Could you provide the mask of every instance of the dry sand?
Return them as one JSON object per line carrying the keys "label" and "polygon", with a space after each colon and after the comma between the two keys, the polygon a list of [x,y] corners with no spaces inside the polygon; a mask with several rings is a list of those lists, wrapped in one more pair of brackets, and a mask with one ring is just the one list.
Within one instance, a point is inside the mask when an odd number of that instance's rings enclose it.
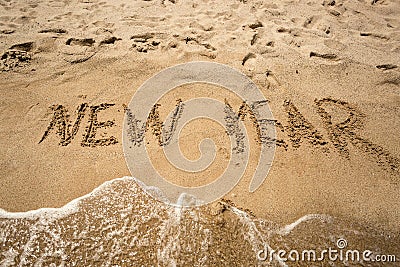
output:
{"label": "dry sand", "polygon": [[[356,244],[374,244],[383,252],[399,252],[400,212],[400,139],[400,4],[397,0],[323,1],[181,1],[31,1],[0,1],[0,100],[0,208],[14,213],[48,207],[59,207],[90,192],[108,180],[130,175],[124,159],[121,137],[125,106],[142,83],[161,70],[176,64],[198,60],[227,64],[244,73],[256,83],[268,100],[277,123],[279,144],[270,173],[260,188],[254,193],[248,193],[252,165],[241,183],[224,198],[251,212],[256,217],[280,225],[288,224],[307,214],[326,214],[338,220],[323,237],[351,236],[356,230],[366,234],[352,239]],[[76,108],[87,102],[88,107],[72,140],[62,140],[54,129],[40,142],[55,113],[64,107],[72,124],[77,117]],[[200,152],[193,148],[202,137],[219,137],[220,153],[229,153],[218,131],[206,131],[193,123],[181,140],[184,154],[194,160]],[[98,121],[115,121],[114,126],[96,131],[96,139],[115,138],[94,145],[86,135],[90,107],[105,103],[112,105],[98,114]],[[12,238],[3,242],[0,252],[7,252],[19,238],[22,244],[31,231],[28,223],[3,219],[3,235],[8,232]],[[160,102],[166,115],[172,109],[177,98],[188,99],[194,95],[178,89]],[[209,91],[200,89],[198,94],[221,99],[230,98],[236,111],[241,103],[219,90]],[[321,230],[318,224],[299,230],[302,247],[307,247],[307,236]],[[157,244],[168,251],[170,258],[183,260],[183,256],[168,240]],[[173,265],[171,261],[159,261],[165,256],[160,249],[157,255],[134,264],[150,264]],[[158,166],[179,183],[186,183],[154,153]],[[241,259],[238,264],[246,266],[246,259],[251,253],[243,249],[243,255],[230,252],[226,265],[234,266],[231,257]],[[218,174],[223,170],[224,155],[203,178],[210,179],[208,173]],[[66,219],[61,225],[74,228],[80,219]],[[129,234],[140,236],[148,232],[140,227]],[[207,265],[198,257],[188,265]],[[17,236],[10,233],[22,232],[21,224],[26,226],[25,235]],[[101,205],[85,203],[85,210]],[[296,236],[286,243],[288,247],[296,243]],[[221,232],[214,235],[222,237],[228,235],[218,228]],[[145,219],[136,225],[150,225]],[[232,235],[230,240],[234,251],[236,246]],[[225,218],[228,225],[237,219]],[[213,224],[214,217],[208,220],[204,225]],[[143,255],[152,252],[141,249]],[[209,254],[209,260],[219,256]],[[222,240],[217,246],[225,247]]]}

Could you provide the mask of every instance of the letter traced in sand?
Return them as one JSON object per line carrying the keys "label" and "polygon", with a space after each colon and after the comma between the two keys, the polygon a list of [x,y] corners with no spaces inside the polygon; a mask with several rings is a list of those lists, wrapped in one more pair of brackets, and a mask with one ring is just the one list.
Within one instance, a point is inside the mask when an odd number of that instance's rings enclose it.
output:
{"label": "letter traced in sand", "polygon": [[[344,101],[329,98],[325,98],[320,100],[315,100],[319,113],[328,132],[330,140],[342,156],[349,158],[349,152],[348,145],[349,143],[361,151],[366,153],[373,157],[380,166],[387,170],[397,173],[400,171],[400,160],[392,155],[382,147],[379,145],[375,144],[368,140],[359,136],[356,132],[356,130],[362,129],[363,125],[364,114],[360,112],[357,108]],[[345,111],[348,113],[347,119],[342,122],[334,124],[332,121],[332,117],[323,107],[329,105]]]}
{"label": "letter traced in sand", "polygon": [[[127,108],[123,132],[123,144],[126,161],[132,175],[138,178],[148,186],[160,188],[162,192],[147,192],[152,196],[171,205],[180,206],[203,205],[214,201],[222,197],[234,188],[243,175],[249,162],[250,148],[247,130],[243,122],[244,118],[248,115],[256,128],[258,144],[253,147],[257,151],[258,161],[248,190],[254,192],[266,178],[274,156],[275,146],[275,122],[264,95],[248,77],[233,68],[221,64],[209,62],[192,62],[165,69],[146,81],[136,92]],[[175,184],[162,175],[156,166],[160,167],[159,161],[166,162],[167,166],[171,165],[178,170],[182,179],[189,179],[191,173],[203,172],[215,160],[216,150],[215,142],[209,138],[203,139],[198,146],[201,154],[200,159],[193,161],[187,159],[179,149],[179,134],[186,124],[198,118],[214,121],[227,129],[223,133],[230,141],[232,150],[222,174],[210,183],[199,186],[186,187]],[[236,114],[227,102],[205,97],[193,98],[184,102],[178,100],[177,105],[170,115],[171,121],[169,127],[165,127],[158,114],[159,100],[175,88],[186,85],[198,83],[222,87],[242,99],[243,103]],[[147,146],[148,142],[144,142],[144,133],[149,130],[157,137],[158,143],[162,150],[150,156]],[[157,160],[157,164],[152,163]]]}

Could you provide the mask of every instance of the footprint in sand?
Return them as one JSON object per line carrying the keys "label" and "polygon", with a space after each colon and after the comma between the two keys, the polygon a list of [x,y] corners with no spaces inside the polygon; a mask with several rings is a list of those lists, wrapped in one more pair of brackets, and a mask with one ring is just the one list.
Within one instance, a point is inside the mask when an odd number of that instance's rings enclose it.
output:
{"label": "footprint in sand", "polygon": [[35,44],[34,42],[25,42],[27,43],[22,43],[13,45],[6,51],[1,55],[0,60],[0,71],[11,71],[19,67],[23,67],[25,66],[30,62],[31,58],[31,53],[28,53],[34,48]]}
{"label": "footprint in sand", "polygon": [[383,64],[381,65],[377,65],[376,68],[384,70],[389,70],[393,69],[398,68],[398,66],[393,64]]}
{"label": "footprint in sand", "polygon": [[119,38],[118,38],[114,36],[110,37],[108,37],[104,39],[101,41],[100,42],[100,46],[103,45],[115,44],[116,41],[119,41],[123,39]]}
{"label": "footprint in sand", "polygon": [[11,71],[18,67],[22,67],[27,65],[31,59],[31,57],[27,52],[18,50],[9,50],[4,53],[3,54],[0,59],[0,71]]}
{"label": "footprint in sand", "polygon": [[96,54],[97,50],[95,46],[96,41],[92,38],[69,38],[61,48],[61,51],[63,55],[64,60],[70,63],[74,64],[84,62],[91,58],[92,57]]}
{"label": "footprint in sand", "polygon": [[336,54],[332,53],[324,53],[310,52],[310,57],[316,57],[324,59],[330,60],[334,61],[339,59],[338,58]]}
{"label": "footprint in sand", "polygon": [[49,29],[44,29],[39,31],[39,33],[49,33],[64,34],[68,32],[64,29],[60,28],[47,28]]}
{"label": "footprint in sand", "polygon": [[133,40],[132,48],[136,49],[136,51],[143,53],[147,53],[148,51],[155,50],[158,48],[161,42],[159,39],[155,38],[156,34],[154,33],[145,33],[141,34],[138,34],[131,37],[131,40]]}
{"label": "footprint in sand", "polygon": [[14,33],[15,31],[11,29],[2,29],[4,30],[0,30],[0,34],[5,34],[6,35]]}

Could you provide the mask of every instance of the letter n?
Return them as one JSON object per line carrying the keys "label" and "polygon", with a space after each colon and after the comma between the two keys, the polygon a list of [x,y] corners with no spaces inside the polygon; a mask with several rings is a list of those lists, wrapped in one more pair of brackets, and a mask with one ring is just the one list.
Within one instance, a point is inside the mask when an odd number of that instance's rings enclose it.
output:
{"label": "letter n", "polygon": [[86,108],[88,107],[88,103],[83,103],[78,106],[76,110],[77,116],[75,121],[72,126],[69,118],[70,116],[67,109],[62,105],[54,105],[49,108],[53,111],[53,116],[48,127],[39,142],[40,143],[45,140],[54,128],[57,134],[61,137],[59,145],[66,146],[70,143],[78,131],[80,124],[82,120],[85,115]]}

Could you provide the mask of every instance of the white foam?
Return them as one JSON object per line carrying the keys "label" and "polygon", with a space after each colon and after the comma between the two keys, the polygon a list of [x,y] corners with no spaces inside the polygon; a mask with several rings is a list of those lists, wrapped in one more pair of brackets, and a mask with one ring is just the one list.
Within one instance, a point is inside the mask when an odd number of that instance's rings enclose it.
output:
{"label": "white foam", "polygon": [[[126,176],[105,182],[90,193],[76,199],[60,208],[45,208],[24,212],[9,212],[0,209],[0,218],[11,219],[37,219],[29,227],[24,234],[28,234],[28,238],[22,247],[21,255],[16,255],[13,247],[7,252],[3,253],[6,259],[0,262],[2,266],[12,265],[16,256],[23,262],[30,265],[32,256],[36,264],[45,264],[46,258],[59,257],[64,264],[68,256],[68,252],[63,249],[74,241],[63,239],[62,234],[63,228],[55,221],[75,213],[90,214],[103,220],[102,232],[107,232],[104,238],[109,242],[113,242],[108,258],[104,260],[111,264],[113,258],[118,256],[128,240],[132,247],[149,246],[149,237],[139,232],[139,225],[149,221],[156,217],[160,219],[161,223],[158,227],[157,248],[156,258],[158,262],[171,266],[178,266],[180,257],[182,251],[190,246],[192,241],[200,242],[203,253],[199,259],[199,263],[206,264],[209,256],[208,249],[212,247],[213,233],[202,225],[203,220],[200,209],[196,208],[198,199],[189,194],[182,194],[175,205],[163,205],[159,202],[146,203],[148,199],[137,198],[138,203],[145,203],[143,207],[133,211],[134,203],[127,202],[124,194],[118,192],[130,192],[121,190],[118,183],[116,191],[112,185],[114,182],[127,182],[121,188],[134,186],[141,187],[146,191],[157,195],[159,200],[163,193],[159,188],[147,186],[136,178]],[[265,234],[265,229],[257,224],[259,220],[252,218],[249,214],[242,210],[225,203],[236,217],[240,220],[243,227],[243,237],[252,245],[252,250],[256,253],[262,248],[272,249],[268,243],[268,234],[275,233],[283,236],[288,234],[300,224],[309,220],[331,221],[331,216],[315,214],[306,215],[292,223],[285,226],[278,230],[266,229],[270,233]],[[116,228],[114,223],[115,215],[112,213],[103,217],[103,213],[99,214],[98,208],[103,208],[102,202],[109,204],[112,211],[115,207],[125,222],[120,228]],[[90,224],[85,228],[74,231],[74,240],[85,240],[91,229]],[[39,253],[35,252],[39,239],[47,234],[47,245],[50,249]],[[21,234],[18,229],[12,226],[15,222],[5,222],[11,227],[0,231],[0,243],[6,239],[5,235],[9,230],[15,234]],[[100,203],[86,207],[82,200],[93,197],[101,197]],[[185,216],[190,216],[192,231],[187,231]],[[273,261],[282,266],[287,266],[283,260],[274,255]],[[101,258],[103,245],[99,245],[98,250],[93,257]],[[133,236],[132,240],[118,237]],[[190,241],[186,244],[181,242],[183,238]],[[87,208],[94,209],[92,213]],[[15,246],[19,245],[16,239]],[[129,213],[135,215],[130,217]]]}
{"label": "white foam", "polygon": [[49,218],[53,218],[53,219],[65,217],[78,211],[78,207],[80,202],[84,199],[86,199],[98,193],[105,188],[114,182],[119,181],[128,181],[130,180],[134,182],[139,183],[137,179],[129,176],[127,176],[120,178],[116,178],[112,180],[105,182],[91,192],[83,196],[77,198],[68,203],[62,207],[58,208],[41,208],[36,210],[32,210],[24,212],[10,212],[0,208],[0,218],[5,219],[26,219]]}
{"label": "white foam", "polygon": [[304,222],[309,220],[313,220],[317,219],[322,221],[326,221],[330,222],[332,219],[332,217],[328,215],[320,214],[309,214],[300,218],[294,222],[290,224],[285,226],[278,231],[278,235],[279,234],[283,236],[288,234],[300,224]]}

